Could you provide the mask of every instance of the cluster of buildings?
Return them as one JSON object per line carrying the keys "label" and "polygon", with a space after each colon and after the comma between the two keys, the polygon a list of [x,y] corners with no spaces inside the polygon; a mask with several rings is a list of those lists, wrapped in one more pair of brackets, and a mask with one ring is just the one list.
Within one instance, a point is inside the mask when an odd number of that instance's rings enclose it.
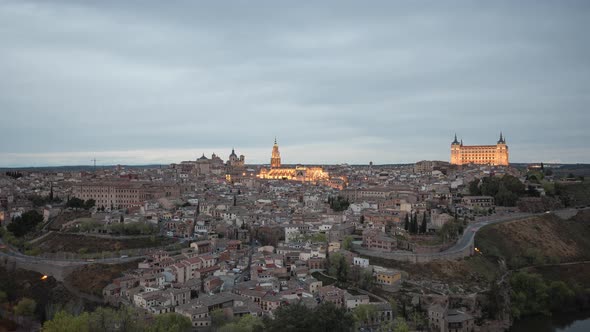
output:
{"label": "cluster of buildings", "polygon": [[[220,310],[228,317],[272,315],[277,308],[294,303],[301,303],[312,308],[324,302],[331,302],[350,311],[361,305],[372,305],[376,311],[374,324],[393,319],[395,314],[389,303],[372,301],[369,297],[324,284],[317,274],[327,274],[330,255],[342,255],[350,268],[369,274],[374,285],[390,290],[398,289],[403,279],[400,271],[369,264],[369,260],[358,255],[356,249],[384,252],[434,252],[446,249],[444,245],[434,246],[423,243],[459,216],[468,216],[476,211],[497,211],[494,198],[484,196],[469,196],[468,183],[474,179],[490,176],[514,175],[524,180],[520,172],[508,167],[508,148],[503,135],[494,146],[465,146],[455,138],[451,146],[451,161],[421,161],[413,165],[377,166],[373,165],[283,166],[276,139],[269,166],[247,165],[243,155],[238,156],[233,148],[226,162],[215,154],[163,167],[139,168],[118,167],[66,172],[26,172],[20,177],[0,176],[0,221],[5,224],[24,211],[37,208],[46,216],[46,220],[63,215],[68,210],[63,203],[72,197],[95,200],[97,205],[80,218],[64,222],[57,230],[68,231],[92,220],[94,228],[83,228],[90,232],[102,233],[111,223],[148,224],[158,229],[158,234],[186,244],[179,253],[154,250],[136,268],[113,280],[103,291],[104,297],[114,303],[136,306],[154,314],[174,312],[187,316],[196,328],[211,327],[213,311]],[[436,303],[428,311],[429,324],[439,331],[470,331],[473,326],[473,318],[468,312],[454,309],[444,303]],[[426,230],[420,234],[409,234],[404,225],[407,219],[425,220]],[[62,202],[55,200],[36,207],[29,198],[31,195],[62,198]],[[332,203],[335,198],[348,205],[337,209]]]}
{"label": "cluster of buildings", "polygon": [[257,176],[262,179],[287,180],[291,180],[303,182],[315,182],[313,183],[329,181],[330,177],[328,172],[324,171],[323,167],[309,167],[298,165],[294,168],[284,167],[281,163],[281,158],[279,148],[275,137],[275,141],[272,150],[270,165],[270,169],[262,168]]}
{"label": "cluster of buildings", "polygon": [[[282,244],[278,247],[249,245],[237,240],[216,239],[196,241],[176,255],[163,251],[155,252],[138,264],[138,268],[126,272],[124,276],[116,279],[103,290],[103,295],[110,303],[136,306],[153,314],[175,312],[188,317],[195,328],[207,328],[211,326],[213,311],[220,310],[228,317],[272,315],[280,306],[298,303],[313,308],[325,301],[347,310],[353,310],[360,305],[369,305],[375,308],[374,324],[393,320],[394,314],[391,305],[386,302],[372,302],[368,295],[356,295],[332,285],[325,285],[311,273],[324,271],[327,249],[321,244],[313,245],[309,244],[295,245]],[[391,285],[400,282],[401,272],[368,265],[368,260],[357,257],[349,251],[345,256],[351,265],[375,270],[376,282]],[[341,252],[334,248],[332,253]]]}

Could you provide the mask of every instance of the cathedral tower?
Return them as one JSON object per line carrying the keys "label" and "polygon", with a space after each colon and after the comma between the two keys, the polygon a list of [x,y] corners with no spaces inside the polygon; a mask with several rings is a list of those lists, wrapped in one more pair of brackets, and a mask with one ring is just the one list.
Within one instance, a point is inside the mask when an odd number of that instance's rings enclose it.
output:
{"label": "cathedral tower", "polygon": [[281,159],[279,149],[279,147],[277,143],[276,136],[275,139],[274,145],[272,150],[271,163],[271,168],[280,168],[281,166]]}

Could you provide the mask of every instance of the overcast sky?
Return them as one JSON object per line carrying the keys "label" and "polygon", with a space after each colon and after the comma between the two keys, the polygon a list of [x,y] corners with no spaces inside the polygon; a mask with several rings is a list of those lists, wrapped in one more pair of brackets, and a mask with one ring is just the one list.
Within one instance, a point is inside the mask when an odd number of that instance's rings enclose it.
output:
{"label": "overcast sky", "polygon": [[450,160],[450,144],[455,131],[465,144],[495,144],[501,130],[506,135],[512,162],[590,162],[590,1],[406,1],[268,1],[45,1],[0,0],[0,166],[87,165],[95,157],[99,164],[171,163],[216,153],[226,159],[233,147],[251,163],[268,163],[273,142],[277,135],[284,163],[400,163],[429,159]]}

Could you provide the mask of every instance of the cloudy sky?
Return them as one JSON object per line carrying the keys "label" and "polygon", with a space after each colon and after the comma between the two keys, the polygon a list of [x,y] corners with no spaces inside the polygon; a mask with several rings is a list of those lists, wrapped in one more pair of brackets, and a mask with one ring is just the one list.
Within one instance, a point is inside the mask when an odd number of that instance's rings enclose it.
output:
{"label": "cloudy sky", "polygon": [[454,132],[468,144],[495,144],[501,130],[507,137],[512,161],[590,162],[590,2],[586,1],[419,1],[370,1],[299,1],[48,1],[0,0],[0,166],[90,164],[95,157],[99,164],[134,164],[178,162],[214,152],[226,158],[233,147],[251,163],[268,163],[274,136],[278,137],[284,163],[396,163],[430,159],[448,160]]}

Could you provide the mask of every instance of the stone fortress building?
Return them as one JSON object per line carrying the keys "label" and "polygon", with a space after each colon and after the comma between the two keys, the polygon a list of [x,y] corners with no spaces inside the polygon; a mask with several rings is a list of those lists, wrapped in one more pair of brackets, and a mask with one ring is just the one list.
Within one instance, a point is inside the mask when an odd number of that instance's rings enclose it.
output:
{"label": "stone fortress building", "polygon": [[463,141],[458,141],[456,133],[454,140],[451,144],[451,164],[454,165],[479,164],[498,166],[509,166],[509,153],[505,138],[501,132],[500,137],[496,145],[475,145],[471,146],[463,145]]}
{"label": "stone fortress building", "polygon": [[270,165],[270,169],[262,168],[258,176],[261,179],[269,179],[292,180],[303,182],[316,182],[324,180],[329,180],[329,176],[328,172],[324,171],[322,167],[309,167],[298,165],[294,168],[290,168],[282,167],[279,147],[275,137],[275,141],[272,150]]}

